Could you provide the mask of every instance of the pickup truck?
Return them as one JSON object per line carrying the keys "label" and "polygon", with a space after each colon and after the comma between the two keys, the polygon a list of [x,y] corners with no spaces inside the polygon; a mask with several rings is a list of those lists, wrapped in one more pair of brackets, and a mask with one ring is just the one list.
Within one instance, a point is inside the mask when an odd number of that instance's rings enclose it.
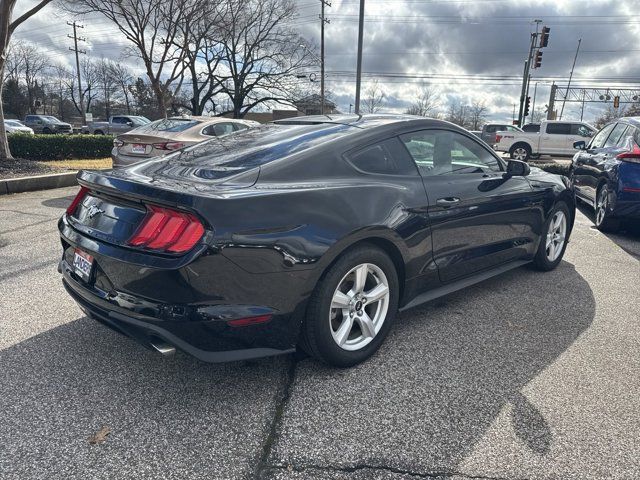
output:
{"label": "pickup truck", "polygon": [[533,156],[546,155],[563,155],[572,156],[575,152],[572,144],[576,141],[591,137],[597,130],[592,126],[583,122],[559,121],[542,121],[539,132],[497,132],[496,141],[493,147],[496,151],[509,153],[512,159],[526,161]]}
{"label": "pickup truck", "polygon": [[143,116],[123,115],[119,115],[117,116],[112,116],[108,122],[90,122],[87,127],[87,132],[91,134],[102,135],[110,134],[112,135],[116,135],[127,132],[133,129],[150,123],[150,120]]}
{"label": "pickup truck", "polygon": [[496,141],[495,142],[496,133],[499,131],[516,132],[521,132],[522,130],[516,126],[505,123],[488,123],[483,125],[481,133],[480,138],[484,141],[489,145],[493,145]]}

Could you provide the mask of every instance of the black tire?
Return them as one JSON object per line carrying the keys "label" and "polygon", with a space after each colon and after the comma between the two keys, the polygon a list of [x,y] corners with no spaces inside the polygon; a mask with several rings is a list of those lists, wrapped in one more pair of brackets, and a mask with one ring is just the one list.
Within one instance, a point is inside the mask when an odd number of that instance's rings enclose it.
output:
{"label": "black tire", "polygon": [[[612,218],[608,198],[607,184],[603,183],[598,188],[596,194],[595,217],[594,222],[597,229],[603,232],[613,233],[619,230],[620,226],[620,219]],[[600,203],[604,201],[604,205]]]}
{"label": "black tire", "polygon": [[[571,218],[569,209],[567,205],[564,201],[558,201],[549,214],[547,219],[543,227],[540,243],[532,264],[535,269],[542,271],[549,271],[555,269],[562,259],[564,255],[567,245]],[[554,260],[549,260],[547,253],[547,238],[552,222],[559,211],[563,213],[565,217],[565,237],[560,252]]]}
{"label": "black tire", "polygon": [[42,132],[44,134],[52,134],[52,131],[48,128],[45,127]]}
{"label": "black tire", "polygon": [[[365,244],[351,249],[346,252],[331,266],[318,283],[311,296],[302,328],[301,337],[301,347],[316,359],[332,366],[344,368],[358,364],[370,357],[380,346],[391,328],[398,307],[399,295],[399,285],[397,273],[393,262],[385,252],[373,245]],[[372,264],[382,271],[387,281],[389,294],[386,314],[379,330],[368,344],[357,350],[346,350],[339,346],[332,333],[331,306],[334,294],[351,270],[362,264]],[[354,331],[356,336],[360,327],[356,326]],[[374,305],[360,307],[362,311],[369,307]],[[354,326],[359,325],[355,318],[353,322]]]}
{"label": "black tire", "polygon": [[100,130],[96,130],[95,132],[94,130],[94,135],[104,135],[104,132]]}
{"label": "black tire", "polygon": [[512,146],[509,150],[510,158],[522,161],[528,161],[531,157],[531,148],[528,144],[524,143],[517,143]]}

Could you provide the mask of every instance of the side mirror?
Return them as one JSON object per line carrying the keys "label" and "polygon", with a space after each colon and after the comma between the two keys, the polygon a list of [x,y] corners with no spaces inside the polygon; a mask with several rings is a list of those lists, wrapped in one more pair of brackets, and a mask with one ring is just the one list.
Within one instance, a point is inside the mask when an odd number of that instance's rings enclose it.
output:
{"label": "side mirror", "polygon": [[586,142],[583,140],[578,140],[580,141],[575,141],[573,144],[573,148],[579,150],[586,150]]}
{"label": "side mirror", "polygon": [[128,121],[127,124],[129,126],[133,126],[133,122],[132,121]]}
{"label": "side mirror", "polygon": [[531,171],[529,166],[526,162],[515,160],[509,160],[507,164],[507,176],[511,177],[516,176],[525,176],[529,175]]}

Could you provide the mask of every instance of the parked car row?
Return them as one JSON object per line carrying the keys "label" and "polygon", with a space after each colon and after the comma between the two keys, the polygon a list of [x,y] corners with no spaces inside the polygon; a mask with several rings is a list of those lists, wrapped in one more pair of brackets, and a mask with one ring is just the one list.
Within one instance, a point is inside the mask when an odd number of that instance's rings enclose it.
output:
{"label": "parked car row", "polygon": [[33,130],[25,125],[21,122],[17,120],[5,119],[4,122],[4,126],[6,134],[20,133],[21,134],[34,134]]}

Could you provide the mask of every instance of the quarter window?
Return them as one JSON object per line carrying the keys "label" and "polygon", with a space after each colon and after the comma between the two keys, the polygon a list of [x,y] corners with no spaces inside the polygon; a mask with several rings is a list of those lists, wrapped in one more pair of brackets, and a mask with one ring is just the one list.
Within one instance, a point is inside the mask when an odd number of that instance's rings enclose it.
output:
{"label": "quarter window", "polygon": [[459,133],[442,130],[425,130],[404,135],[400,137],[412,157],[418,166],[420,173],[424,176],[431,176],[472,173],[484,173],[488,171],[498,172],[502,170],[499,162],[496,157],[477,142]]}
{"label": "quarter window", "polygon": [[358,169],[368,173],[395,175],[416,175],[416,169],[410,157],[400,142],[397,138],[392,138],[366,147],[347,156],[350,162]]}
{"label": "quarter window", "polygon": [[567,135],[571,134],[571,124],[557,123],[547,123],[546,134],[552,134]]}

